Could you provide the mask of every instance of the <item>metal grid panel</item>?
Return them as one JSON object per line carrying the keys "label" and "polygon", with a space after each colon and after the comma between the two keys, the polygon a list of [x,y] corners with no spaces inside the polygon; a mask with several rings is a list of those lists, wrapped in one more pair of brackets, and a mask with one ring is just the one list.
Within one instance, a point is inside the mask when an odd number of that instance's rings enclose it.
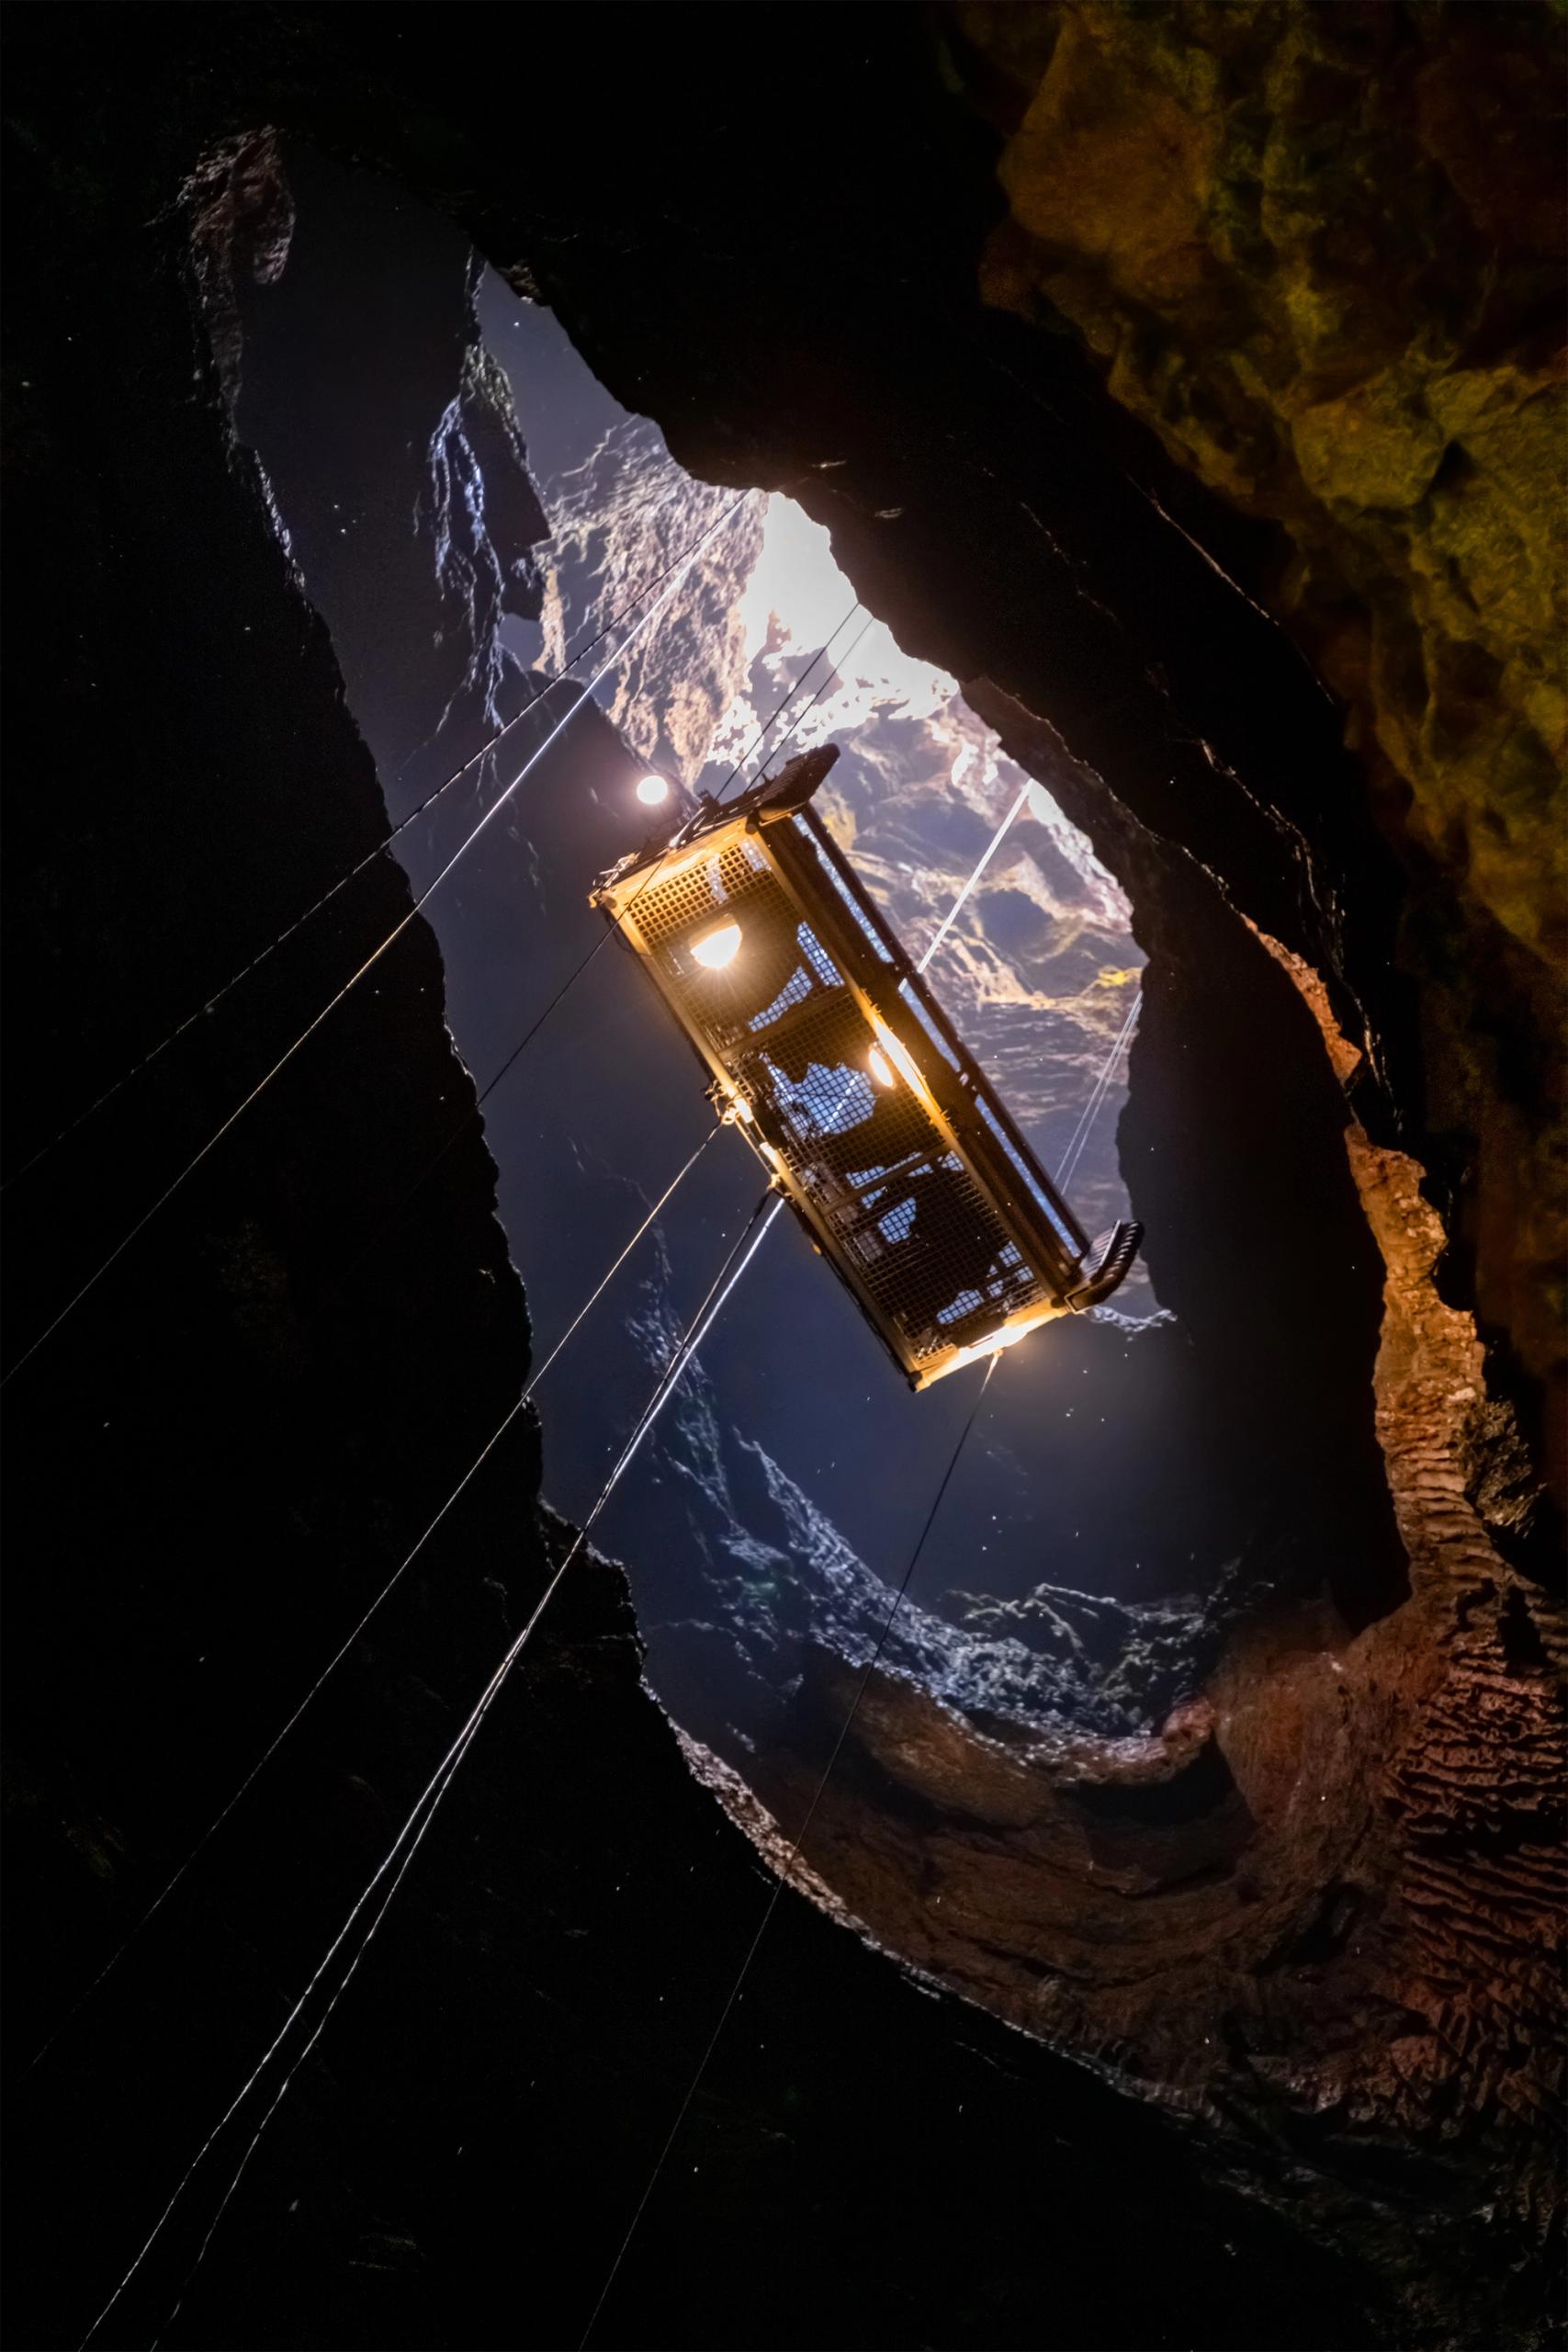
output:
{"label": "metal grid panel", "polygon": [[695,850],[671,873],[634,892],[629,904],[635,907],[636,921],[651,951],[673,961],[679,969],[683,941],[733,910],[733,903],[765,876],[777,890],[766,861],[753,842],[741,836],[716,851]]}
{"label": "metal grid panel", "polygon": [[842,901],[850,915],[879,958],[886,964],[895,960],[886,944],[834,862],[815,825],[802,816],[793,820],[795,831],[809,847],[825,877]]}
{"label": "metal grid panel", "polygon": [[952,1069],[957,1072],[962,1067],[959,1057],[911,980],[906,979],[899,983],[899,995],[919,1023],[923,1031]]}
{"label": "metal grid panel", "polygon": [[1048,1289],[1006,1233],[954,1154],[942,1153],[908,1163],[869,1192],[860,1223],[843,1237],[844,1250],[874,1299],[904,1332],[917,1363],[983,1334],[1015,1309],[1044,1299]]}
{"label": "metal grid panel", "polygon": [[[796,936],[800,918],[755,842],[742,836],[648,889],[636,901],[636,920],[666,980],[716,1047],[727,1052],[754,1026],[821,985]],[[693,953],[693,944],[728,918],[739,923],[745,948],[733,963],[714,969],[705,967]]]}
{"label": "metal grid panel", "polygon": [[[635,920],[669,994],[755,1114],[756,1129],[777,1151],[797,1196],[810,1205],[842,1270],[897,1334],[914,1371],[988,1333],[1017,1310],[1055,1301],[1050,1268],[1032,1265],[987,1195],[907,1081],[882,1088],[869,1070],[877,1038],[843,973],[754,839],[739,834],[634,894]],[[693,943],[728,919],[741,926],[742,950],[730,964],[709,969],[692,954]],[[931,1044],[953,1059],[931,1021],[921,1019]]]}
{"label": "metal grid panel", "polygon": [[889,1090],[875,1083],[868,1066],[875,1037],[846,986],[827,984],[822,967],[834,969],[811,934],[806,935],[818,956],[805,957],[764,1019],[751,1021],[743,1048],[725,1060],[736,1083],[757,1109],[792,1178],[833,1233],[845,1263],[902,1334],[915,1362],[925,1361],[993,1326],[1006,1312],[1049,1295],[1049,1286],[1026,1261],[911,1089],[901,1081]]}
{"label": "metal grid panel", "polygon": [[1018,1150],[984,1092],[976,1089],[976,1105],[1001,1148],[1070,1256],[1076,1256],[1081,1246],[1080,1239],[1068,1226],[1061,1211],[1032,1172],[1021,1153]]}
{"label": "metal grid panel", "polygon": [[937,1132],[914,1093],[904,1083],[889,1091],[876,1085],[869,1071],[869,1058],[876,1040],[847,988],[818,990],[807,1008],[760,1033],[735,1074],[751,1092],[775,1104],[792,1160],[798,1159],[803,1180],[810,1170],[851,1187],[910,1153],[941,1146]]}

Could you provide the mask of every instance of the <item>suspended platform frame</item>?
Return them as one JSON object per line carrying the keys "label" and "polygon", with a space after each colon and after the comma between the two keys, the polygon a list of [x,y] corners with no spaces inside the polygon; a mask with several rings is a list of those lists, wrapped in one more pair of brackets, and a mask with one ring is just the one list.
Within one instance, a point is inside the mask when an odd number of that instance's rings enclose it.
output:
{"label": "suspended platform frame", "polygon": [[632,854],[601,878],[592,898],[630,943],[704,1064],[719,1114],[739,1127],[915,1389],[1019,1340],[1040,1324],[1107,1297],[1126,1273],[1141,1232],[1123,1223],[1092,1253],[1080,1224],[1037,1162],[1001,1101],[809,804],[838,754],[824,745],[728,806],[706,800],[662,849]]}

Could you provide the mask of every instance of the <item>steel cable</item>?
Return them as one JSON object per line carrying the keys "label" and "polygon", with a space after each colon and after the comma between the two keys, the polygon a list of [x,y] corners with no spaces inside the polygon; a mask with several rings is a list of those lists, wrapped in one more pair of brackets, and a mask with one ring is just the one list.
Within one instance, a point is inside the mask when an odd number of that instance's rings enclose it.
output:
{"label": "steel cable", "polygon": [[[452,788],[497,749],[501,742],[547,698],[655,588],[659,587],[689,550],[683,550],[643,586],[569,662],[562,672],[531,695],[530,701],[390,830],[385,838],[333,882],[329,888],[148,1052],[0,1183],[0,1193],[29,1172],[201,1020],[209,1016],[236,988],[393,846],[397,840]],[[731,515],[741,502],[737,500],[728,511]]]}
{"label": "steel cable", "polygon": [[993,836],[916,967],[917,973],[923,974],[945,938],[957,916],[1025,804],[1030,787],[1026,781]]}
{"label": "steel cable", "polygon": [[793,1840],[784,1865],[777,1874],[761,1917],[609,2270],[580,2341],[578,2352],[584,2352],[630,2245],[750,1969],[845,1744],[965,1445],[975,1425],[999,1357],[993,1354],[940,1482],[904,1573],[798,1832]]}
{"label": "steel cable", "polygon": [[[397,1863],[394,1879],[305,2046],[289,2065],[281,2086],[247,2147],[180,2291],[182,2295],[199,2263],[254,2147],[356,1969],[475,1735],[622,1477],[764,1238],[783,1202],[768,1189],[763,1193],[660,1376],[649,1398],[586,1519],[517,1636],[512,1642],[456,1737],[279,2030],[186,2168],[141,2249],[82,2340],[83,2352],[122,2298],[209,2152],[250,2095],[306,2007],[382,1883]],[[498,1430],[454,1492],[436,1522],[470,1479],[502,1433]]]}
{"label": "steel cable", "polygon": [[1141,980],[1128,1012],[1111,1046],[1056,1172],[1055,1182],[1062,1189],[1071,1180],[1109,1089],[1117,1061],[1130,1040],[1142,1005]]}
{"label": "steel cable", "polygon": [[[36,2068],[110,1975],[276,1754],[327,1679],[359,1638],[456,1499],[454,1495],[375,1600],[254,1765],[112,1955],[24,2069],[23,2079]],[[580,960],[523,1035],[445,1143],[352,1264],[334,1283],[323,1305],[338,1295],[400,1219],[408,1205],[479,1114],[482,1107],[618,927],[623,914]],[[660,1198],[540,1369],[533,1374],[517,1405],[490,1442],[492,1448],[526,1402],[602,1292],[718,1131],[716,1127]],[[726,782],[727,790],[858,607],[857,601],[850,608],[770,716]],[[831,673],[770,755],[776,756],[830,681]]]}
{"label": "steel cable", "polygon": [[[327,1301],[337,1295],[400,1220],[411,1203],[479,1115],[482,1108],[584,972],[616,933],[653,878],[651,874],[632,896],[626,907],[577,963],[456,1125],[437,1153],[410,1186],[401,1200],[327,1294]],[[720,800],[831,646],[832,640],[859,607],[857,600],[807,663],[801,675],[779,701],[720,787]],[[831,672],[770,753],[775,759],[831,681]],[[861,640],[859,631],[850,650]]]}
{"label": "steel cable", "polygon": [[251,1769],[111,1956],[24,2069],[23,2079],[36,2068],[96,1995],[181,1883],[271,1761],[339,1666],[357,1644],[485,1461],[529,1402],[541,1382],[625,1262],[721,1130],[712,1127],[627,1241],[537,1371],[532,1374],[517,1399],[458,1484],[384,1584]]}
{"label": "steel cable", "polygon": [[248,1092],[75,1293],[0,1379],[2,1387],[38,1352],[254,1103],[281,1073],[313,1035],[406,931],[483,831],[506,807],[516,789],[585,702],[591,702],[596,686],[673,597],[685,570],[739,506],[739,500],[699,541],[660,599],[650,605],[620,647],[599,669],[578,702],[564,714],[397,923]]}

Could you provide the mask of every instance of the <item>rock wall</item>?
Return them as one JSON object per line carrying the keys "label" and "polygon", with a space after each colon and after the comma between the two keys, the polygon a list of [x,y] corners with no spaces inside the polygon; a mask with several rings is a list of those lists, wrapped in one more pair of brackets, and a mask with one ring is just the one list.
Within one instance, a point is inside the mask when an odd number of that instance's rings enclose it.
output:
{"label": "rock wall", "polygon": [[[739,123],[728,13],[672,74],[647,10],[617,20],[589,152],[579,114],[544,108],[529,144],[517,97],[548,35],[560,89],[581,65],[551,12],[443,11],[443,40],[492,68],[434,89],[427,47],[365,11],[93,17],[96,74],[85,95],[36,11],[23,41],[15,155],[31,232],[14,435],[32,597],[21,664],[32,697],[11,770],[15,1143],[41,1138],[231,966],[237,937],[265,939],[384,822],[328,656],[265,522],[263,486],[235,471],[176,234],[155,222],[203,156],[278,121],[393,172],[450,209],[515,282],[543,288],[616,392],[657,416],[683,461],[725,483],[784,482],[831,528],[848,571],[904,641],[970,682],[1013,748],[1048,724],[1066,739],[1100,854],[1132,883],[1141,859],[1246,917],[1329,1027],[1326,1070],[1344,1074],[1349,1169],[1386,1267],[1379,1422],[1411,1594],[1370,1584],[1368,1556],[1332,1564],[1341,1597],[1258,1612],[1153,1738],[1019,1754],[914,1690],[879,1686],[806,1852],[810,1889],[931,1978],[962,1986],[965,2024],[804,1903],[782,1974],[664,2211],[698,2260],[649,2262],[625,2311],[627,2341],[731,2341],[765,2275],[780,2340],[910,2340],[936,2278],[945,2341],[1159,2341],[1172,2303],[1207,2342],[1541,2340],[1557,2188],[1550,2002],[1539,1955],[1556,1832],[1555,1609],[1509,1396],[1540,1401],[1533,1297],[1552,1114],[1541,1050],[1544,925],[1511,910],[1529,779],[1480,886],[1439,786],[1389,854],[1392,752],[1346,750],[1342,714],[1266,612],[1282,525],[1240,523],[1100,386],[1065,311],[1006,316],[980,300],[997,143],[942,96],[914,12],[823,11],[810,73],[780,69]],[[28,1483],[28,1685],[14,1718],[35,1906],[51,1935],[34,1951],[17,2030],[51,2015],[250,1756],[284,1669],[369,1590],[525,1360],[482,1154],[452,1153],[434,1227],[340,1303],[345,1253],[398,1206],[462,1103],[420,946],[288,1105],[197,1196],[202,1211],[79,1326],[17,1408]],[[404,1944],[371,1968],[334,2075],[296,2113],[171,2341],[514,2342],[517,2212],[552,2251],[528,2325],[558,2341],[576,2322],[584,2272],[600,2275],[763,1892],[636,1683],[633,1641],[608,1578],[583,1589]],[[140,2034],[107,2027],[34,2107],[18,2335],[74,2339],[58,2283],[83,2271],[107,2282],[141,2212],[142,2177],[160,2179],[318,1941],[450,1712],[546,1569],[531,1444],[369,1660],[352,1709],[182,1932],[183,1966],[147,1968]],[[266,1066],[260,1032],[198,1034],[176,1083],[53,1179],[18,1252],[12,1329],[38,1327],[246,1072]],[[1342,486],[1303,508],[1370,607],[1421,577],[1410,523],[1347,524]],[[966,65],[1021,93],[1050,83],[1033,12],[964,20]],[[1220,2221],[1151,2111],[1172,2111],[1252,2200],[1245,2223]],[[1203,187],[1203,105],[1155,106],[1177,187]],[[273,1001],[278,1035],[318,1001],[330,960],[302,965]],[[1457,605],[1435,592],[1411,625],[1440,670]],[[821,1657],[802,1700],[842,1705],[843,1662]],[[979,2158],[957,2115],[996,2069]],[[657,67],[668,109],[650,158],[646,94]],[[308,1891],[286,1914],[266,1893],[290,1867]],[[1042,2156],[1043,2118],[1072,2117],[1070,2145]],[[1287,2239],[1262,2207],[1291,2206],[1309,2235]],[[801,2226],[821,2267],[778,2260]]]}
{"label": "rock wall", "polygon": [[998,165],[1010,215],[991,234],[980,268],[987,300],[1080,335],[1114,398],[1208,487],[1275,534],[1257,583],[1341,703],[1380,823],[1413,879],[1402,952],[1423,987],[1429,1124],[1441,1154],[1472,1159],[1451,1229],[1472,1253],[1483,1320],[1510,1335],[1529,1374],[1554,1383],[1545,1429],[1555,1447],[1562,1424],[1564,1136],[1558,1053],[1568,889],[1559,786],[1568,729],[1564,698],[1562,20],[1547,7],[1315,5],[1314,0],[1132,9],[1091,0],[1021,10],[981,4],[951,12],[955,55],[1007,137]]}
{"label": "rock wall", "polygon": [[[1196,2128],[1206,2158],[1396,2286],[1414,2342],[1530,2345],[1540,2341],[1541,2274],[1560,2258],[1563,2096],[1562,1985],[1554,1951],[1564,1892],[1562,1808],[1568,1743],[1562,1705],[1568,1621],[1504,1555],[1509,1502],[1475,1476],[1490,1453],[1481,1350],[1471,1317],[1441,1305],[1431,1278],[1442,1235],[1411,1160],[1350,1130],[1348,1156],[1387,1270],[1377,1419],[1411,1577],[1411,1600],[1354,1637],[1332,1608],[1253,1604],[1200,1688],[1143,1740],[959,1713],[903,1674],[873,1672],[800,1863],[763,1841],[803,1886],[818,1882],[881,1944],[1021,2028],[1074,2052]],[[823,1726],[843,1720],[861,1673],[826,1648],[810,1661],[794,1749],[770,1758],[756,1784],[773,1816],[795,1819],[814,1785]]]}
{"label": "rock wall", "polygon": [[[78,2344],[221,2108],[260,2054],[569,1536],[538,1505],[539,1432],[520,1422],[321,1702],[95,2000],[31,2065],[514,1400],[528,1368],[528,1317],[493,1215],[493,1172],[442,1021],[443,973],[421,923],[6,1390],[7,2130],[13,2159],[5,2331],[17,2346]],[[6,545],[14,584],[6,726],[7,1363],[11,1363],[410,902],[388,863],[32,1172],[27,1159],[385,834],[387,818],[324,632],[299,592],[260,478],[231,439],[180,193],[212,127],[196,74],[171,92],[148,29],[83,83],[83,26],[112,51],[117,17],[34,19],[9,61]],[[639,1683],[638,1645],[617,1571],[591,1559],[492,1722],[364,1969],[260,2148],[199,2271],[186,2276],[250,2129],[225,2141],[101,2342],[243,2346],[555,2345],[579,2339],[772,1888]],[[1168,2133],[1062,2059],[920,1986],[790,1894],[597,2339],[676,2346],[942,2338],[965,2344],[1155,2341],[1178,2275],[1215,2346],[1355,2346],[1366,2340],[1368,2283],[1175,2166]],[[1153,2254],[1137,2276],[1107,2275],[1105,2233],[1132,2202]],[[1275,2323],[1280,2269],[1295,2280],[1295,2308]],[[1063,2242],[1035,2259],[1042,2212]]]}

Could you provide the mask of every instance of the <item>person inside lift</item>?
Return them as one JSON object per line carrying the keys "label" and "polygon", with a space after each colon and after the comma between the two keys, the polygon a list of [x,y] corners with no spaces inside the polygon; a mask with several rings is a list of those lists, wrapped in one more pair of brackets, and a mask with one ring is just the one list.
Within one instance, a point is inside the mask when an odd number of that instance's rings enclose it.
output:
{"label": "person inside lift", "polygon": [[914,1212],[895,1247],[899,1266],[896,1314],[912,1336],[930,1329],[964,1299],[985,1300],[998,1277],[1003,1240],[976,1216],[960,1174],[940,1163],[917,1169],[890,1186],[886,1217],[911,1204]]}

